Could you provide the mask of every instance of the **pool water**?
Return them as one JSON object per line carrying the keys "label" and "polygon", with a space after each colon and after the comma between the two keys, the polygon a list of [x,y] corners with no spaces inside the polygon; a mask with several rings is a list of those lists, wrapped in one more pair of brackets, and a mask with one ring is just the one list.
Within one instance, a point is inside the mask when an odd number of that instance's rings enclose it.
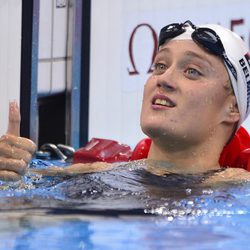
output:
{"label": "pool water", "polygon": [[1,220],[0,249],[16,249],[20,250],[39,249],[52,249],[56,250],[67,249],[146,249],[248,249],[249,238],[249,215],[236,215],[221,217],[204,217],[176,219],[170,222],[165,217],[122,216],[116,217],[86,216],[78,214],[72,215],[60,215],[48,214],[41,212],[25,211],[27,212],[14,212],[6,214],[1,214]]}
{"label": "pool water", "polygon": [[[223,185],[212,187],[198,185],[205,176],[198,176],[173,174],[166,176],[156,176],[137,166],[126,166],[106,172],[70,177],[42,177],[31,173],[18,183],[1,183],[0,190],[0,204],[1,208],[0,219],[0,249],[48,249],[168,249],[248,249],[250,230],[250,183]],[[34,160],[30,167],[47,167],[55,163]]]}

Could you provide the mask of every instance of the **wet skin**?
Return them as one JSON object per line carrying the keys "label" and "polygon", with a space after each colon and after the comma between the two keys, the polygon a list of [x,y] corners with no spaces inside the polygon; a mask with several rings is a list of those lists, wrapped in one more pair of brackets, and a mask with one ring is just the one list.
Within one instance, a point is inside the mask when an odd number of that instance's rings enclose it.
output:
{"label": "wet skin", "polygon": [[[196,167],[198,171],[201,167],[205,170],[211,169],[215,167],[219,167],[218,160],[223,148],[233,131],[235,124],[239,119],[239,113],[236,106],[236,99],[228,87],[228,82],[229,78],[225,66],[220,58],[208,53],[191,40],[171,40],[161,47],[155,59],[155,68],[153,73],[149,78],[145,85],[143,102],[141,116],[141,125],[143,132],[151,138],[153,142],[149,154],[150,159],[167,161],[173,163],[182,168],[184,166]],[[234,107],[236,112],[230,112],[230,107]]]}
{"label": "wet skin", "polygon": [[[236,99],[228,89],[228,77],[227,72],[220,58],[207,53],[192,41],[187,40],[183,41],[170,41],[161,47],[155,59],[155,68],[145,85],[143,103],[141,115],[141,125],[143,132],[153,139],[149,154],[149,160],[154,160],[170,163],[171,169],[165,166],[159,168],[159,166],[146,165],[147,170],[157,175],[164,175],[170,172],[179,173],[200,173],[220,168],[218,161],[221,152],[232,132],[235,124],[239,119],[239,113],[236,106]],[[17,104],[10,104],[8,133],[0,138],[0,179],[9,180],[18,180],[25,174],[29,162],[36,148],[35,144],[28,139],[19,137],[20,116]],[[77,164],[64,168],[55,167],[44,170],[36,170],[37,173],[48,176],[65,175],[73,175],[105,171],[115,168],[117,164],[97,163],[91,164]],[[221,178],[238,179],[248,179],[249,175],[247,171],[230,169],[217,174],[214,178],[215,182]],[[231,112],[231,107],[235,107],[235,112]]]}

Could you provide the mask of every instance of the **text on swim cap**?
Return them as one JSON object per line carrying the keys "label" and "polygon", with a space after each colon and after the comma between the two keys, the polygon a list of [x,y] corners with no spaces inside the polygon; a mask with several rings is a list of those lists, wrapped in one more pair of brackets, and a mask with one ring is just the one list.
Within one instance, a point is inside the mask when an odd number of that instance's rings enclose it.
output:
{"label": "text on swim cap", "polygon": [[246,54],[245,56],[246,62],[243,57],[241,60],[240,58],[239,62],[240,64],[245,77],[247,85],[247,106],[246,113],[248,113],[249,106],[250,100],[250,80],[249,69],[250,65],[249,54]]}
{"label": "text on swim cap", "polygon": [[250,55],[249,51],[246,55],[245,53],[245,57],[248,63],[250,69]]}

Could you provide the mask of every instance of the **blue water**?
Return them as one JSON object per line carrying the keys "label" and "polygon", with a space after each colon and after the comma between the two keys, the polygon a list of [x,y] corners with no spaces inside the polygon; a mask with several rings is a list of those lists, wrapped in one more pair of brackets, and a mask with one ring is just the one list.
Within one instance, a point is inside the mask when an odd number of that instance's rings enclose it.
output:
{"label": "blue water", "polygon": [[31,211],[26,214],[19,213],[6,216],[5,219],[1,218],[0,249],[21,249],[25,250],[34,249],[117,249],[219,249],[249,249],[249,239],[250,227],[249,223],[250,219],[249,214],[213,217],[205,216],[194,218],[180,218],[170,221],[163,217],[138,217],[134,216],[120,217],[98,217],[75,215],[71,217],[54,215],[33,215]]}
{"label": "blue water", "polygon": [[[42,249],[133,249],[250,249],[249,239],[250,231],[250,183],[209,187],[199,186],[200,177],[173,175],[166,177],[154,176],[137,167],[128,169],[127,167],[105,173],[91,174],[73,177],[42,177],[31,174],[27,176],[19,183],[1,183],[0,198],[0,249],[30,250]],[[32,167],[45,168],[54,163],[38,161],[34,161]]]}

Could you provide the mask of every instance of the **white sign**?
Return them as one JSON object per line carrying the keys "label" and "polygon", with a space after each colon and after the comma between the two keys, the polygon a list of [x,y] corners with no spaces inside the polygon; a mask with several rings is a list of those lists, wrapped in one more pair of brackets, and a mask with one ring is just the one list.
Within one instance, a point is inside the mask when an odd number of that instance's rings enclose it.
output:
{"label": "white sign", "polygon": [[1,32],[0,47],[0,98],[1,102],[0,119],[0,135],[4,134],[7,130],[8,118],[8,107],[9,101],[15,100],[19,103],[20,91],[20,75],[21,41],[21,25],[22,1],[10,0],[1,0],[0,5],[0,28]]}

